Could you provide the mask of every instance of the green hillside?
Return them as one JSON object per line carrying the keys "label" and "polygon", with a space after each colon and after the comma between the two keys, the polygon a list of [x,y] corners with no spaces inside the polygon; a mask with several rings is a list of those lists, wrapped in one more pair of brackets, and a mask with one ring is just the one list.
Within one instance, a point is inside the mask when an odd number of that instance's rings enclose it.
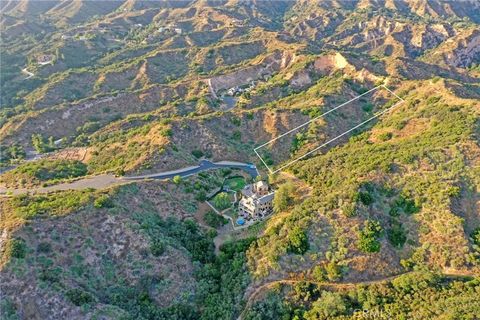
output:
{"label": "green hillside", "polygon": [[[0,269],[0,318],[4,319],[295,319],[476,319],[480,313],[479,290],[480,262],[480,6],[477,1],[396,0],[312,1],[68,1],[6,0],[0,4],[1,55],[0,136]],[[266,181],[275,192],[272,215],[242,227],[238,224],[240,190],[255,179]],[[255,164],[260,177],[251,174]],[[218,168],[203,171],[207,164]],[[154,179],[164,173],[169,179]]]}

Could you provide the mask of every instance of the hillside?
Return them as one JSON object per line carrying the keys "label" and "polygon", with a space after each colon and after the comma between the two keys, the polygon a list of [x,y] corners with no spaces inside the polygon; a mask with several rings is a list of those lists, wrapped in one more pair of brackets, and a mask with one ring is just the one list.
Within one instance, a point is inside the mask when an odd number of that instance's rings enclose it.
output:
{"label": "hillside", "polygon": [[[354,319],[359,310],[386,318],[474,319],[479,312],[480,240],[480,4],[476,1],[448,2],[428,0],[282,1],[48,1],[26,0],[1,2],[0,191],[0,231],[1,318],[14,319]],[[236,206],[226,209],[223,219],[210,206],[220,189],[252,182],[252,178],[267,180],[275,191],[274,215],[247,228],[233,228]],[[206,161],[212,165],[228,161],[258,169],[260,177],[227,165],[189,175],[176,174]],[[76,181],[74,189],[47,193],[44,189]],[[143,177],[174,170],[168,181]],[[96,190],[89,181],[95,177],[110,187]]]}

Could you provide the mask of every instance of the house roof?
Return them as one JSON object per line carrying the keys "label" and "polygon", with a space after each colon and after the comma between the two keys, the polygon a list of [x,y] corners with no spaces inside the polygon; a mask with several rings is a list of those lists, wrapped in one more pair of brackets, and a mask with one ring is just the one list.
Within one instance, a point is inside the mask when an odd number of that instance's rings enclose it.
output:
{"label": "house roof", "polygon": [[261,181],[259,181],[255,183],[256,187],[267,187],[269,186],[265,183],[267,182]]}
{"label": "house roof", "polygon": [[[255,203],[262,204],[271,201],[273,198],[274,193],[273,192],[266,195],[261,196],[255,192],[254,191],[253,185],[248,185],[243,188],[241,192],[244,197],[245,198],[249,198],[255,202]],[[256,188],[263,187],[268,187],[268,186],[265,182],[261,181],[255,183]]]}
{"label": "house roof", "polygon": [[260,204],[262,204],[272,201],[274,196],[274,192],[270,193],[257,199],[257,202]]}

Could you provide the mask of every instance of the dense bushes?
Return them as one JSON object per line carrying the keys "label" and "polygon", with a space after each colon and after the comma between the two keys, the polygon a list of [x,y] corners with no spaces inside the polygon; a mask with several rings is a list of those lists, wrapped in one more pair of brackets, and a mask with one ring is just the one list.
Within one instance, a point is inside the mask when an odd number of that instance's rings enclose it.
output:
{"label": "dense bushes", "polygon": [[17,217],[25,219],[31,219],[38,215],[48,215],[50,216],[63,215],[71,211],[71,210],[80,208],[88,203],[93,197],[92,191],[87,190],[85,191],[69,191],[56,194],[37,196],[30,196],[24,195],[16,196],[11,200],[14,207],[14,212]]}
{"label": "dense bushes", "polygon": [[304,230],[303,231],[300,227],[296,226],[289,232],[288,237],[288,251],[292,253],[301,254],[305,253],[308,249],[309,247],[308,238]]}
{"label": "dense bushes", "polygon": [[480,246],[480,227],[478,228],[476,228],[471,234],[471,238],[474,244],[478,246]]}
{"label": "dense bushes", "polygon": [[353,199],[358,200],[362,203],[367,206],[373,203],[374,201],[373,197],[367,192],[358,192],[355,197],[355,198]]}
{"label": "dense bushes", "polygon": [[16,143],[13,144],[8,146],[6,146],[0,145],[0,163],[8,163],[12,160],[17,160],[24,159],[26,155],[24,148],[20,145]]}
{"label": "dense bushes", "polygon": [[377,221],[367,220],[364,225],[364,227],[359,233],[358,247],[360,251],[367,253],[374,253],[380,251],[380,243],[377,239],[379,238],[382,233],[382,228]]}
{"label": "dense bushes", "polygon": [[220,210],[222,210],[226,209],[231,206],[231,201],[229,196],[228,193],[224,192],[222,192],[218,194],[213,198],[213,203],[216,208]]}
{"label": "dense bushes", "polygon": [[312,270],[312,275],[315,280],[319,282],[327,281],[327,280],[332,282],[340,280],[342,277],[342,268],[334,261],[329,261],[325,266],[321,266],[319,265],[315,266]]}
{"label": "dense bushes", "polygon": [[28,162],[14,169],[3,174],[0,178],[6,185],[28,185],[37,184],[43,182],[52,182],[56,180],[73,178],[83,176],[87,173],[87,166],[80,161],[66,160],[38,160],[40,161]]}
{"label": "dense bushes", "polygon": [[407,214],[412,214],[416,213],[420,211],[420,207],[416,205],[414,200],[410,199],[407,198],[401,195],[395,202],[393,207],[392,205],[392,210],[394,210],[397,212],[401,210],[402,211]]}
{"label": "dense bushes", "polygon": [[68,290],[65,294],[65,295],[71,302],[77,306],[79,306],[93,302],[93,297],[88,293],[82,290],[77,288],[75,288]]}
{"label": "dense bushes", "polygon": [[387,230],[387,235],[388,239],[393,246],[399,248],[403,246],[407,239],[406,234],[406,232],[402,225],[398,222],[393,222],[392,227]]}
{"label": "dense bushes", "polygon": [[217,228],[222,226],[228,222],[228,220],[222,216],[212,211],[209,211],[205,214],[204,219],[204,220],[210,227]]}
{"label": "dense bushes", "polygon": [[219,254],[212,263],[205,264],[196,275],[199,283],[198,294],[198,300],[202,310],[200,319],[232,319],[239,314],[242,308],[242,298],[244,291],[248,284],[250,278],[245,266],[246,260],[245,255],[245,251],[255,239],[249,238],[227,243],[222,246]]}
{"label": "dense bushes", "polygon": [[102,195],[95,199],[94,203],[94,207],[97,208],[113,208],[114,206],[114,204],[111,198],[107,195]]}
{"label": "dense bushes", "polygon": [[9,241],[7,245],[6,252],[6,256],[9,257],[17,258],[21,259],[25,257],[27,249],[27,248],[26,244],[24,240],[20,238],[16,238]]}
{"label": "dense bushes", "polygon": [[275,212],[280,212],[285,210],[290,206],[293,204],[295,188],[293,184],[289,183],[285,183],[285,184],[280,185],[275,192],[274,198],[273,201],[273,207]]}
{"label": "dense bushes", "polygon": [[200,150],[194,150],[191,152],[194,157],[198,159],[199,158],[203,157],[204,155],[204,153]]}
{"label": "dense bushes", "polygon": [[[477,297],[480,292],[480,282],[476,280],[453,281],[449,279],[439,277],[431,273],[418,271],[400,276],[390,282],[364,286],[358,286],[352,289],[335,291],[314,287],[313,292],[322,290],[320,295],[290,294],[286,296],[281,294],[285,292],[296,292],[296,285],[289,290],[269,292],[264,299],[255,303],[246,314],[248,319],[302,319],[306,320],[335,319],[457,319],[476,319],[480,311],[480,302]],[[269,315],[274,314],[273,318]]]}
{"label": "dense bushes", "polygon": [[156,239],[151,243],[150,248],[150,250],[153,255],[157,257],[162,255],[165,252],[166,246],[164,242],[160,240]]}

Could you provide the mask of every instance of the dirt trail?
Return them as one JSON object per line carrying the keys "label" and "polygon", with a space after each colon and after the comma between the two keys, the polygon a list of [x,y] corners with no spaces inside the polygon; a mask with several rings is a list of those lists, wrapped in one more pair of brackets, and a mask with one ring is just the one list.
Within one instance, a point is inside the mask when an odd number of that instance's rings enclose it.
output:
{"label": "dirt trail", "polygon": [[[286,279],[275,280],[266,283],[256,288],[249,296],[246,304],[242,312],[238,318],[238,320],[242,320],[247,310],[249,310],[255,301],[258,296],[266,290],[273,288],[275,285],[284,284],[292,285],[297,283],[304,282],[308,282],[320,286],[337,289],[351,289],[356,287],[360,285],[370,285],[384,283],[391,281],[396,278],[400,276],[413,273],[413,271],[408,272],[380,279],[367,281],[344,283],[340,283],[324,282],[314,281],[303,279],[302,280]],[[440,275],[450,278],[464,278],[480,276],[472,272],[454,270],[452,269],[446,269]]]}

